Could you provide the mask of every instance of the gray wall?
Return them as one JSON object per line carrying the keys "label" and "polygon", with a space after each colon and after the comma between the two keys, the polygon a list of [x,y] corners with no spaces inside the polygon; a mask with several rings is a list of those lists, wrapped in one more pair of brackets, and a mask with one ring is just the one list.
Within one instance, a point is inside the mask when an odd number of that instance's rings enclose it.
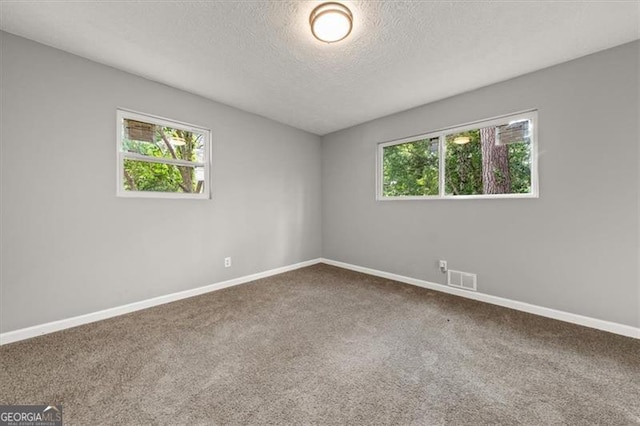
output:
{"label": "gray wall", "polygon": [[[321,256],[320,175],[321,142],[319,137],[5,33],[1,33],[1,194],[2,200],[1,277],[1,332],[9,331],[205,285]],[[116,199],[115,114],[119,106],[212,128],[213,139],[212,200]],[[223,257],[232,255],[233,267],[223,269]]]}
{"label": "gray wall", "polygon": [[[0,98],[1,186],[0,331],[5,332],[196,287],[318,257],[323,257],[441,283],[445,278],[437,269],[436,260],[446,258],[452,268],[478,273],[481,292],[630,325],[639,326],[640,151],[638,126],[640,86],[638,82],[640,43],[633,43],[482,89],[325,136],[322,141],[316,136],[20,38],[1,32]],[[539,108],[540,198],[529,200],[459,200],[375,202],[375,143],[533,107]],[[212,201],[115,198],[115,108],[124,107],[209,127],[213,132]],[[222,264],[224,256],[233,256],[233,268],[225,269]]]}
{"label": "gray wall", "polygon": [[[448,259],[450,268],[477,273],[480,292],[633,326],[639,326],[638,228],[639,224],[638,126],[639,108],[639,43],[635,42],[524,76],[328,135],[323,138],[323,257],[439,283],[445,283],[445,276],[437,269],[437,259]],[[377,143],[531,108],[539,108],[539,145],[540,199],[498,200],[375,201],[375,160]]]}

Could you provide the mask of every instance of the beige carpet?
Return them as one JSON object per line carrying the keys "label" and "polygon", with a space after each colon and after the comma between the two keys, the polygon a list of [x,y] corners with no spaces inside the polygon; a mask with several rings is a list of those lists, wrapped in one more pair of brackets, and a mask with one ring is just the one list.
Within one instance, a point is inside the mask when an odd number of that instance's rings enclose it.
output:
{"label": "beige carpet", "polygon": [[441,425],[523,424],[616,425],[640,424],[640,341],[323,265],[311,267],[116,318],[1,347],[0,403],[62,403],[67,424],[402,424]]}

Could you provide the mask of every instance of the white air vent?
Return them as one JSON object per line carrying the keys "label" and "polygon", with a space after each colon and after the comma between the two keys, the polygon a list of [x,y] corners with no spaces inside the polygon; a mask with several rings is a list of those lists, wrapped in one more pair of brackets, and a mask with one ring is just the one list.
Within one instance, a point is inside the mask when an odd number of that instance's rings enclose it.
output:
{"label": "white air vent", "polygon": [[448,270],[447,279],[447,283],[449,286],[475,291],[477,290],[477,274],[468,273],[454,270]]}

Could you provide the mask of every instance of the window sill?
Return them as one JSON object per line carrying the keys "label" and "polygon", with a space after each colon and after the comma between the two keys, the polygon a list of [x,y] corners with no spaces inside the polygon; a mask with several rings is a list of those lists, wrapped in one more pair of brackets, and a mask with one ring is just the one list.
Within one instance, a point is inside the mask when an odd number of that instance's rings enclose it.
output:
{"label": "window sill", "polygon": [[470,200],[493,199],[538,199],[540,195],[533,193],[528,194],[502,194],[480,195],[470,195],[448,196],[399,196],[393,197],[377,196],[375,201],[415,201],[426,200],[430,201],[435,200]]}
{"label": "window sill", "polygon": [[168,199],[194,199],[207,200],[211,199],[211,195],[206,193],[202,194],[178,193],[157,192],[133,191],[118,191],[116,195],[120,198],[145,198]]}

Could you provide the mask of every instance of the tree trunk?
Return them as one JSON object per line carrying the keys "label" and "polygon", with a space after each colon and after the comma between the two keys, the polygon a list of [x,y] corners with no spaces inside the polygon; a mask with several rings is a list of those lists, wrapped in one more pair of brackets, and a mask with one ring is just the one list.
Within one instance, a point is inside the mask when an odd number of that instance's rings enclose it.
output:
{"label": "tree trunk", "polygon": [[134,180],[133,180],[131,176],[126,169],[125,171],[124,169],[124,176],[129,186],[132,191],[136,191],[138,190]]}
{"label": "tree trunk", "polygon": [[[183,190],[190,193],[193,192],[193,181],[192,177],[193,173],[193,168],[185,166],[178,166],[179,171],[182,177],[183,186]],[[186,144],[182,147],[183,151],[183,159],[191,160],[192,155],[193,151],[193,133],[184,131],[178,134],[182,137]]]}
{"label": "tree trunk", "polygon": [[[186,166],[176,166],[182,178],[182,184],[178,185],[187,193],[191,193],[193,188],[192,178],[193,168]],[[185,140],[186,144],[184,148],[186,151],[182,157],[185,159],[190,159],[192,154],[193,144],[193,135],[189,132],[183,132],[177,133]],[[171,144],[167,136],[162,129],[159,133],[167,148],[173,158],[178,159],[174,148]]]}
{"label": "tree trunk", "polygon": [[511,192],[511,187],[509,166],[508,145],[496,145],[496,131],[494,126],[480,129],[481,148],[482,156],[483,194],[503,194]]}

